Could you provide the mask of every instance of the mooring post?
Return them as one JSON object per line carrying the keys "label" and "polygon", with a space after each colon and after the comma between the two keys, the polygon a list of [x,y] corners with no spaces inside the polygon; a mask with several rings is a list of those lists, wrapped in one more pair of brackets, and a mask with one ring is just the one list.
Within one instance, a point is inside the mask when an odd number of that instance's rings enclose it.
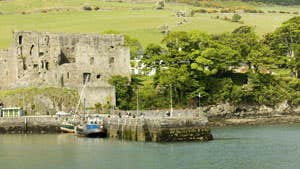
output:
{"label": "mooring post", "polygon": [[25,134],[27,131],[27,118],[25,116],[24,121],[24,126],[25,124],[24,129]]}

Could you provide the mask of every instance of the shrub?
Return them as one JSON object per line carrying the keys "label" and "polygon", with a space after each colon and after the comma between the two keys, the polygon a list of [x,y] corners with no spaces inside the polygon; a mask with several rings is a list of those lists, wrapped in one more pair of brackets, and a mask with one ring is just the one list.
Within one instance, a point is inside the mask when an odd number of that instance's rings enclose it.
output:
{"label": "shrub", "polygon": [[159,27],[160,33],[164,34],[168,34],[169,32],[169,26],[165,24]]}
{"label": "shrub", "polygon": [[226,16],[222,19],[228,21],[229,20],[231,20]]}
{"label": "shrub", "polygon": [[208,9],[207,12],[210,13],[217,13],[218,11],[214,9]]}
{"label": "shrub", "polygon": [[193,10],[192,9],[189,13],[189,16],[192,17],[195,15],[195,11]]}
{"label": "shrub", "polygon": [[159,0],[156,4],[156,9],[158,9],[159,10],[164,9],[165,4],[163,0]]}
{"label": "shrub", "polygon": [[197,9],[193,11],[196,13],[207,13],[207,10],[205,9]]}
{"label": "shrub", "polygon": [[223,9],[221,9],[220,12],[223,13],[235,13],[235,9],[227,8]]}
{"label": "shrub", "polygon": [[244,12],[247,13],[258,13],[258,11],[254,9],[244,9]]}
{"label": "shrub", "polygon": [[86,11],[91,11],[92,9],[92,7],[88,5],[84,5],[82,9]]}
{"label": "shrub", "polygon": [[265,12],[261,10],[251,9],[248,8],[243,10],[245,11],[243,12],[248,13],[263,13]]}
{"label": "shrub", "polygon": [[242,17],[238,14],[234,14],[232,17],[231,21],[234,22],[239,22],[240,21]]}
{"label": "shrub", "polygon": [[47,9],[43,9],[42,8],[41,13],[47,13],[48,12]]}

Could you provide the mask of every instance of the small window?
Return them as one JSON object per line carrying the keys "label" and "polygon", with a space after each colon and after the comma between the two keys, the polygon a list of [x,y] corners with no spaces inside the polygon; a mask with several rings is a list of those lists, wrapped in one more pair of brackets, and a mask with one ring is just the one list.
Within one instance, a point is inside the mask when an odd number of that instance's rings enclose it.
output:
{"label": "small window", "polygon": [[114,57],[110,57],[109,61],[109,65],[110,64],[114,63]]}
{"label": "small window", "polygon": [[22,45],[23,37],[21,35],[18,37],[18,41],[19,45]]}
{"label": "small window", "polygon": [[69,80],[70,76],[70,72],[67,72],[67,77]]}
{"label": "small window", "polygon": [[115,47],[113,46],[109,46],[113,49]]}
{"label": "small window", "polygon": [[38,64],[34,64],[33,66],[34,68],[38,68]]}
{"label": "small window", "polygon": [[97,74],[96,78],[99,79],[100,79],[101,75],[99,74]]}
{"label": "small window", "polygon": [[94,57],[91,57],[90,60],[90,64],[94,64]]}
{"label": "small window", "polygon": [[91,73],[83,73],[83,84],[85,84],[85,83],[90,81]]}
{"label": "small window", "polygon": [[39,52],[39,57],[40,57],[44,56],[44,52]]}
{"label": "small window", "polygon": [[48,45],[49,43],[49,36],[47,35],[44,39],[45,44]]}

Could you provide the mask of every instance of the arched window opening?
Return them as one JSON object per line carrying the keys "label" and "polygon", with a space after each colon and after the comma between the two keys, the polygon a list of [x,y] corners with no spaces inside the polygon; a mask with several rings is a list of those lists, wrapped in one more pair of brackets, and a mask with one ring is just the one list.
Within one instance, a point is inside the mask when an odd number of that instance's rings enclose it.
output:
{"label": "arched window opening", "polygon": [[23,38],[21,34],[18,38],[18,41],[19,45],[22,45]]}

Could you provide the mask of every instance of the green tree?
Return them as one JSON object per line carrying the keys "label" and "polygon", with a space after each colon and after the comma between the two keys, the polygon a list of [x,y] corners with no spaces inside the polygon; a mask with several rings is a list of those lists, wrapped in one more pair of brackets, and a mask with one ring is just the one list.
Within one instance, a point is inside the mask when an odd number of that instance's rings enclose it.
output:
{"label": "green tree", "polygon": [[145,66],[144,72],[145,70],[148,73],[152,70],[154,69],[159,71],[159,70],[162,65],[164,51],[162,47],[158,45],[154,44],[149,44],[146,48],[144,52],[144,55],[142,59],[142,62]]}
{"label": "green tree", "polygon": [[130,109],[129,104],[133,95],[133,90],[131,86],[130,87],[130,82],[128,78],[129,77],[125,77],[118,75],[114,76],[113,76],[109,79],[109,83],[115,87],[116,93],[116,105],[119,109],[123,109],[127,110]]}
{"label": "green tree", "polygon": [[276,55],[289,57],[288,62],[289,60],[288,66],[295,77],[299,77],[298,73],[299,71],[297,64],[297,51],[299,47],[300,41],[300,17],[295,17],[283,23],[282,26],[276,29],[275,32],[268,34],[264,37],[264,41],[263,42],[269,46],[271,50],[273,50]]}
{"label": "green tree", "polygon": [[[208,48],[202,52],[201,53],[196,59],[196,63],[191,64],[192,68],[196,69],[202,72],[207,75],[211,75],[219,73],[222,74],[226,72],[230,71],[237,66],[240,62],[240,57],[239,53],[233,50],[229,47],[221,45],[213,45],[216,47],[212,48]],[[200,53],[196,52],[198,53],[193,53],[198,55]]]}

